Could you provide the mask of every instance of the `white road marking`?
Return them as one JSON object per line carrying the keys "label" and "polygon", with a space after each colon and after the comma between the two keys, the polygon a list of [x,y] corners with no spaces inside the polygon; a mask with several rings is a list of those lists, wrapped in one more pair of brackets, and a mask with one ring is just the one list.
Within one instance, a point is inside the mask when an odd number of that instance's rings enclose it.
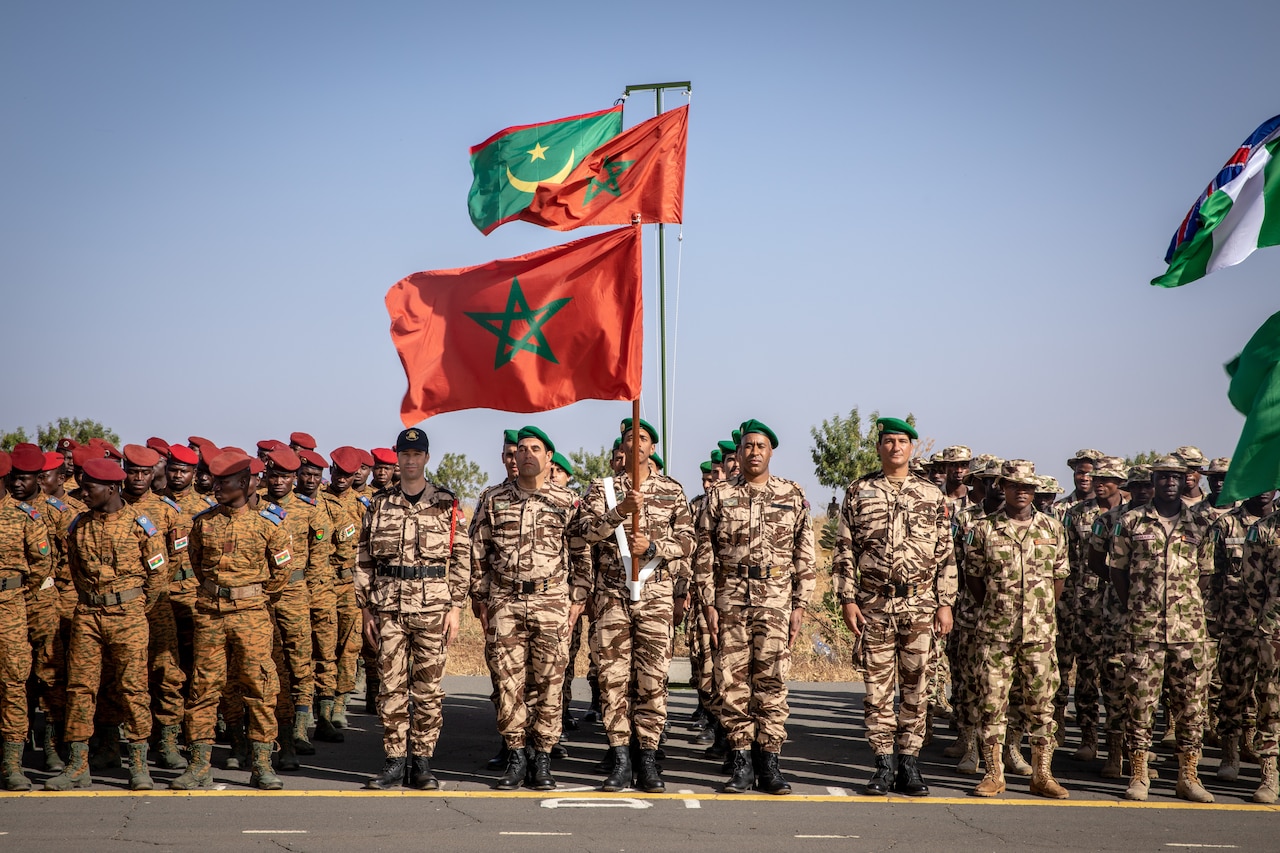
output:
{"label": "white road marking", "polygon": [[[700,801],[693,799],[688,799],[683,801],[686,809],[700,809],[701,805]],[[682,794],[694,794],[695,792],[690,789],[682,789],[676,792]]]}
{"label": "white road marking", "polygon": [[570,793],[575,793],[593,791],[598,790],[595,786],[574,786],[570,787],[564,786],[559,786],[556,788],[557,792]]}
{"label": "white road marking", "polygon": [[541,801],[541,807],[550,809],[565,808],[618,808],[647,809],[652,807],[652,803],[647,801],[633,798],[585,798],[559,797]]}
{"label": "white road marking", "polygon": [[571,836],[572,832],[547,832],[527,831],[523,832],[519,831],[500,831],[499,834],[506,836]]}
{"label": "white road marking", "polygon": [[226,784],[219,784],[214,786],[213,790],[223,791],[228,789]]}
{"label": "white road marking", "polygon": [[858,839],[861,837],[854,835],[835,835],[813,834],[798,834],[793,837],[799,839]]}
{"label": "white road marking", "polygon": [[829,786],[826,789],[829,794],[833,796],[851,796],[850,792],[846,789],[842,787]]}
{"label": "white road marking", "polygon": [[1213,844],[1191,843],[1166,843],[1165,846],[1179,848],[1216,849],[1237,849],[1237,845],[1227,844]]}
{"label": "white road marking", "polygon": [[242,830],[242,834],[307,834],[309,831],[303,830],[265,829],[267,830]]}

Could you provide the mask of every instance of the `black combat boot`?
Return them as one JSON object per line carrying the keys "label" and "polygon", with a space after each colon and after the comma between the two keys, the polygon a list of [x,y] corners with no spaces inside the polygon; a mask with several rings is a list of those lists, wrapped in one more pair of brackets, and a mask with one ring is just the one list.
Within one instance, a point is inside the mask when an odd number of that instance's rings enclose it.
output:
{"label": "black combat boot", "polygon": [[504,774],[496,783],[495,788],[499,790],[514,790],[518,788],[524,783],[528,767],[528,762],[524,748],[508,749],[506,769]]}
{"label": "black combat boot", "polygon": [[386,790],[398,787],[403,783],[408,757],[402,756],[397,758],[387,757],[383,768],[380,774],[367,781],[365,788],[377,790]]}
{"label": "black combat boot", "polygon": [[608,755],[611,765],[608,776],[603,783],[601,790],[607,792],[615,792],[631,786],[633,773],[629,746],[624,745],[612,747],[608,750]]}
{"label": "black combat boot", "polygon": [[730,755],[732,762],[732,776],[723,786],[722,791],[726,793],[746,793],[752,789],[755,779],[751,756],[749,750],[733,750]]}
{"label": "black combat boot", "polygon": [[378,706],[377,702],[380,686],[379,675],[376,671],[366,668],[365,673],[365,685],[364,706],[365,714],[374,715],[378,714]]}
{"label": "black combat boot", "polygon": [[428,757],[415,756],[410,771],[410,787],[421,790],[438,790],[441,784],[431,771]]}
{"label": "black combat boot", "polygon": [[551,757],[555,759],[567,759],[569,756],[565,743],[567,742],[567,738],[562,729],[562,733],[556,744],[554,744],[550,752]]}
{"label": "black combat boot", "polygon": [[758,758],[756,788],[765,793],[776,795],[786,795],[792,792],[791,786],[781,774],[778,765],[779,753],[761,751]]}
{"label": "black combat boot", "polygon": [[712,744],[704,751],[703,756],[710,759],[724,759],[729,752],[727,737],[727,730],[717,721],[714,727],[714,738]]}
{"label": "black combat boot", "polygon": [[875,772],[863,789],[864,795],[886,795],[894,785],[898,762],[893,754],[875,755]]}
{"label": "black combat boot", "polygon": [[576,731],[580,728],[579,724],[569,708],[566,706],[563,711],[562,718],[562,731]]}
{"label": "black combat boot", "polygon": [[504,742],[497,753],[486,762],[487,769],[496,771],[505,769],[507,765],[509,757],[509,751]]}
{"label": "black combat boot", "polygon": [[701,700],[700,698],[699,701],[694,711],[689,716],[689,721],[693,723],[701,723],[706,717],[706,712]]}
{"label": "black combat boot", "polygon": [[665,793],[665,784],[662,778],[657,762],[656,750],[641,749],[639,753],[639,760],[636,772],[636,788],[646,793]]}
{"label": "black combat boot", "polygon": [[920,775],[917,755],[901,755],[893,788],[896,793],[904,794],[910,796],[927,796],[930,791]]}
{"label": "black combat boot", "polygon": [[587,679],[591,695],[591,699],[589,709],[582,717],[582,722],[590,723],[599,722],[601,719],[600,690],[598,676],[592,676],[588,675]]}
{"label": "black combat boot", "polygon": [[550,754],[546,752],[535,752],[533,756],[533,775],[530,787],[542,791],[555,789],[557,784],[550,772]]}

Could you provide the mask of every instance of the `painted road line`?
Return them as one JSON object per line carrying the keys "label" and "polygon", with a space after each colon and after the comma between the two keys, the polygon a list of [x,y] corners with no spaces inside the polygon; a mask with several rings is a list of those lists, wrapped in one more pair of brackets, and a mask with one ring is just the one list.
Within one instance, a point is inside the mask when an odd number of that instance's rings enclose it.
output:
{"label": "painted road line", "polygon": [[[684,802],[686,809],[700,809],[701,805],[700,801],[696,799],[685,799]],[[696,792],[686,789],[682,789],[677,792],[678,794],[687,795],[692,795]]]}
{"label": "painted road line", "polygon": [[793,836],[795,839],[859,839],[861,836],[853,835],[835,835],[813,834],[798,834]]}
{"label": "painted road line", "polygon": [[571,836],[572,832],[549,832],[527,831],[500,831],[498,835],[509,836]]}
{"label": "painted road line", "polygon": [[1165,843],[1167,847],[1183,848],[1210,849],[1237,849],[1237,845],[1227,844],[1180,843]]}
{"label": "painted road line", "polygon": [[558,797],[544,800],[540,804],[542,808],[550,809],[567,808],[616,808],[647,809],[652,807],[652,803],[630,797],[613,797],[609,798],[591,797]]}
{"label": "painted road line", "polygon": [[850,791],[842,787],[831,786],[826,788],[829,795],[840,797],[846,797],[850,796]]}
{"label": "painted road line", "polygon": [[308,834],[308,830],[296,830],[274,829],[265,829],[263,830],[242,830],[242,834]]}

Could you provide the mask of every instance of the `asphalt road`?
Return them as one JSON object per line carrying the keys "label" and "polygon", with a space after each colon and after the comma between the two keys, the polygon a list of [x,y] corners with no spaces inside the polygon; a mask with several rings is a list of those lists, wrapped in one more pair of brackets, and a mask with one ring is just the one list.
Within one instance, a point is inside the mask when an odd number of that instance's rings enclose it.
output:
{"label": "asphalt road", "polygon": [[[1069,760],[1073,739],[1055,756],[1055,771],[1072,798],[1055,804],[1027,794],[1027,780],[1009,776],[1009,792],[1001,798],[979,801],[967,795],[979,776],[961,777],[940,753],[953,737],[942,722],[922,761],[931,798],[865,798],[855,793],[870,773],[871,755],[862,730],[860,685],[793,684],[791,692],[792,715],[782,765],[796,792],[791,797],[717,794],[723,775],[688,740],[687,717],[694,700],[690,691],[673,691],[672,730],[663,767],[669,794],[603,794],[593,789],[601,779],[594,767],[606,748],[598,725],[570,733],[570,758],[552,763],[561,788],[553,793],[491,791],[494,774],[482,766],[498,745],[486,678],[446,678],[445,728],[432,766],[445,785],[440,793],[362,791],[362,783],[383,763],[377,720],[354,712],[345,744],[320,744],[299,773],[284,774],[286,791],[270,793],[247,788],[248,773],[217,770],[215,791],[128,793],[124,769],[97,775],[88,791],[0,795],[0,850],[297,850],[423,850],[446,844],[454,851],[641,851],[688,850],[699,845],[725,850],[946,851],[1057,849],[1137,851],[1205,849],[1280,850],[1280,808],[1248,804],[1259,768],[1245,764],[1240,781],[1229,784],[1215,780],[1216,752],[1208,751],[1201,773],[1218,803],[1198,807],[1173,798],[1174,760],[1166,753],[1149,804],[1131,804],[1120,799],[1121,783],[1098,778],[1099,761],[1086,765]],[[574,705],[579,716],[585,707],[586,682],[579,682]],[[158,786],[177,774],[153,769]],[[214,765],[227,754],[219,744]],[[38,785],[48,774],[31,772]]]}

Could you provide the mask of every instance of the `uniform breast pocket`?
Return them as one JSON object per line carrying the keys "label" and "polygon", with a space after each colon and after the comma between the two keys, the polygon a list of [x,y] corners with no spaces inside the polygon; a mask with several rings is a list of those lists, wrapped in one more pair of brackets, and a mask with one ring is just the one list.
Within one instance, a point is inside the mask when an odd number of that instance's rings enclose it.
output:
{"label": "uniform breast pocket", "polygon": [[450,529],[449,518],[449,511],[447,507],[444,513],[433,512],[418,519],[417,538],[417,547],[420,559],[432,562],[441,562],[447,559],[448,546]]}
{"label": "uniform breast pocket", "polygon": [[402,518],[380,518],[369,533],[369,550],[372,557],[379,559],[392,558],[398,554],[403,531]]}
{"label": "uniform breast pocket", "polygon": [[534,539],[536,552],[545,555],[558,555],[565,549],[565,530],[567,522],[567,511],[551,508],[539,509],[535,519]]}
{"label": "uniform breast pocket", "polygon": [[789,552],[793,543],[795,529],[797,525],[797,514],[794,506],[779,510],[776,505],[771,507],[767,531],[770,542],[774,549],[784,552]]}
{"label": "uniform breast pocket", "polygon": [[740,504],[723,506],[720,518],[716,530],[717,543],[721,549],[744,549],[750,546],[749,537],[751,514],[749,506]]}
{"label": "uniform breast pocket", "polygon": [[906,533],[911,539],[926,540],[934,538],[936,531],[936,515],[922,509],[911,509],[906,512]]}

